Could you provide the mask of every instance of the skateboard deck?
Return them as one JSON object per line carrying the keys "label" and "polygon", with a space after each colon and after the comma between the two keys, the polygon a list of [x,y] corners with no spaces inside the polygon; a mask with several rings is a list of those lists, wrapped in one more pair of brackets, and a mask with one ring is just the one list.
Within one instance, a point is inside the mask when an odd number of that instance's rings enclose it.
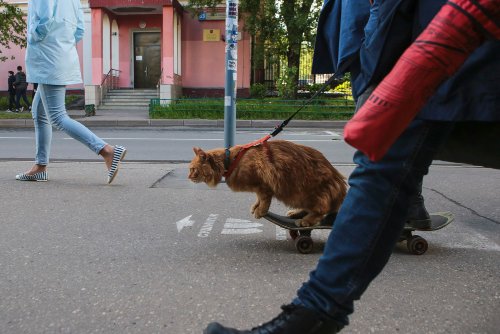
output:
{"label": "skateboard deck", "polygon": [[431,222],[430,227],[426,228],[417,228],[406,225],[405,226],[401,235],[399,241],[406,241],[408,250],[413,254],[417,255],[421,255],[425,253],[428,248],[428,244],[426,240],[420,236],[412,234],[416,231],[435,231],[441,229],[445,227],[454,221],[454,215],[450,212],[438,212],[430,214]]}
{"label": "skateboard deck", "polygon": [[297,226],[295,222],[304,216],[293,216],[291,217],[279,215],[271,212],[268,212],[263,218],[283,228],[290,230],[304,231],[308,230],[319,229],[331,229],[337,213],[331,213],[325,216],[319,224],[314,226],[309,227],[305,227]]}
{"label": "skateboard deck", "polygon": [[[289,235],[295,242],[296,249],[301,253],[306,254],[310,253],[313,248],[313,241],[311,237],[312,230],[317,229],[331,229],[336,217],[336,213],[331,213],[325,216],[319,224],[311,227],[305,227],[297,226],[295,222],[304,216],[297,215],[289,217],[276,214],[272,212],[268,212],[263,218],[280,227],[289,230]],[[431,220],[431,225],[427,228],[416,228],[406,225],[401,234],[399,241],[407,241],[407,248],[412,254],[419,255],[424,254],[428,248],[428,244],[426,240],[418,235],[414,235],[413,232],[418,231],[435,231],[443,228],[453,222],[455,216],[450,212],[438,212],[430,214]]]}

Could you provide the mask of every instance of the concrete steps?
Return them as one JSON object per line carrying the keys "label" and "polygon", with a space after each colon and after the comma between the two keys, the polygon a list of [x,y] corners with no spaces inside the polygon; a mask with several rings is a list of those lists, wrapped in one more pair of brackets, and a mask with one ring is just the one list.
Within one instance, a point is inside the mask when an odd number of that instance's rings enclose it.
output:
{"label": "concrete steps", "polygon": [[145,111],[149,110],[149,106],[151,98],[157,98],[157,91],[153,89],[121,89],[119,90],[113,90],[109,91],[106,97],[103,102],[98,108],[100,110],[132,110]]}

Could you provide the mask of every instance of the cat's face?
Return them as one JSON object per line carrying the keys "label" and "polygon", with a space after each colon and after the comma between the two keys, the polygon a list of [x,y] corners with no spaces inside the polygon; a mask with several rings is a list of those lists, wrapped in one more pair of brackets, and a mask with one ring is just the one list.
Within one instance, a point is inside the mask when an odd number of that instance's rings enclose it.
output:
{"label": "cat's face", "polygon": [[199,183],[203,182],[211,187],[215,187],[220,181],[222,177],[214,168],[214,164],[213,157],[208,153],[197,147],[192,148],[196,156],[192,160],[189,166],[189,174],[188,176],[191,181],[195,183]]}

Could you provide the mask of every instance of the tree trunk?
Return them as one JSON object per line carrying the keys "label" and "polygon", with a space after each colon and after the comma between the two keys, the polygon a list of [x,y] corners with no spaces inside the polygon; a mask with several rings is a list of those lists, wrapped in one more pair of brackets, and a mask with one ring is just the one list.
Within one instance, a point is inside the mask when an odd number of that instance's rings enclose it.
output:
{"label": "tree trunk", "polygon": [[297,98],[297,89],[298,85],[299,73],[300,59],[301,47],[300,43],[293,43],[295,44],[290,43],[287,54],[287,65],[289,69],[295,69],[291,74],[290,78],[289,78],[292,85],[293,94],[290,96],[293,100]]}
{"label": "tree trunk", "polygon": [[253,38],[254,44],[253,42],[252,65],[253,69],[252,74],[253,72],[253,78],[252,83],[264,83],[265,79],[265,67],[264,56],[265,50],[263,41],[260,41],[258,35]]}

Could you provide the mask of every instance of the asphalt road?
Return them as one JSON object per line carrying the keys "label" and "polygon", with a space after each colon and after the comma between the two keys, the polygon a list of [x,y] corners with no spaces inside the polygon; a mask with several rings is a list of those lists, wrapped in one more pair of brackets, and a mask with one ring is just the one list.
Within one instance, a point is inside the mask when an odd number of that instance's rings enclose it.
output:
{"label": "asphalt road", "polygon": [[[311,255],[298,254],[285,232],[264,220],[257,220],[250,216],[249,209],[254,200],[254,194],[234,193],[223,187],[212,189],[186,181],[187,163],[169,163],[169,152],[183,151],[177,160],[190,160],[192,144],[212,137],[211,131],[194,130],[197,140],[179,140],[180,130],[171,142],[163,131],[143,133],[148,139],[158,134],[159,142],[135,140],[126,130],[103,130],[102,135],[133,148],[115,182],[110,186],[105,185],[106,172],[102,163],[92,162],[95,157],[91,153],[81,162],[69,160],[78,159],[79,146],[57,133],[54,145],[55,162],[51,164],[49,172],[50,181],[45,183],[17,182],[12,176],[28,167],[33,142],[30,131],[0,131],[0,333],[200,333],[207,323],[215,320],[240,328],[249,328],[276,315],[281,304],[288,303],[315,265],[328,235],[327,231],[314,231],[315,248]],[[424,194],[429,211],[451,211],[457,220],[443,230],[419,234],[429,241],[429,250],[422,256],[409,255],[404,243],[399,244],[385,269],[357,303],[350,325],[342,333],[479,333],[496,334],[500,325],[500,210],[499,205],[500,171],[468,166],[440,164],[433,166],[424,183]],[[336,155],[329,157],[346,176],[352,171],[348,149],[340,154],[332,147],[345,145],[330,134],[325,145]],[[222,142],[206,140],[199,147],[221,147]],[[150,152],[148,163],[136,149]],[[249,131],[241,141],[260,137]],[[273,211],[282,212],[286,209],[275,201]],[[13,146],[22,151],[10,153]],[[322,138],[309,135],[298,138]],[[324,142],[310,142],[313,147]],[[17,139],[5,139],[14,134]]]}
{"label": "asphalt road", "polygon": [[[147,128],[116,128],[112,129],[98,128],[92,129],[96,134],[111,144],[118,144],[126,146],[129,150],[126,158],[130,161],[140,161],[187,162],[191,160],[193,156],[192,146],[197,146],[207,149],[219,147],[224,147],[224,134],[221,129],[159,128],[151,127]],[[353,149],[343,142],[338,131],[326,130],[304,130],[289,128],[275,138],[290,140],[317,148],[332,162],[352,163]],[[34,153],[34,129],[0,129],[0,159],[33,159]],[[54,131],[51,158],[55,160],[67,159],[78,160],[100,160],[84,146],[77,143],[70,137],[61,131]],[[236,131],[235,144],[244,144],[258,139],[268,134],[273,129],[246,129]]]}

